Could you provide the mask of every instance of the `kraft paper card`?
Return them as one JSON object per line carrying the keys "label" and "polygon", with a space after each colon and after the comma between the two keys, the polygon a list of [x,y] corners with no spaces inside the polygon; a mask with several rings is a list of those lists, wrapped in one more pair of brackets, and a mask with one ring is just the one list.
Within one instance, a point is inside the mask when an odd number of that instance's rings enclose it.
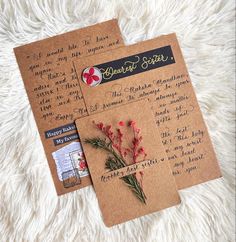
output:
{"label": "kraft paper card", "polygon": [[94,187],[105,223],[109,227],[159,210],[179,204],[180,200],[174,178],[171,172],[167,158],[155,121],[154,116],[149,104],[148,100],[140,100],[109,110],[75,120],[80,137]]}
{"label": "kraft paper card", "polygon": [[[172,171],[179,189],[188,187],[217,178],[222,177],[214,150],[196,98],[195,94],[177,39],[175,33],[161,37],[96,55],[96,57],[89,57],[84,59],[80,62],[75,62],[75,66],[86,105],[89,114],[92,114],[108,110],[121,105],[141,99],[148,98],[149,102],[154,114],[157,126],[160,131],[161,138],[171,166]],[[140,113],[143,107],[139,106]]]}
{"label": "kraft paper card", "polygon": [[111,20],[106,22],[60,35],[15,48],[14,50],[24,83],[41,138],[58,195],[64,194],[86,186],[91,184],[91,182],[86,163],[84,159],[74,122],[76,118],[82,117],[88,115],[84,102],[73,64],[73,60],[79,60],[86,56],[123,46],[123,42],[118,25],[117,20]]}

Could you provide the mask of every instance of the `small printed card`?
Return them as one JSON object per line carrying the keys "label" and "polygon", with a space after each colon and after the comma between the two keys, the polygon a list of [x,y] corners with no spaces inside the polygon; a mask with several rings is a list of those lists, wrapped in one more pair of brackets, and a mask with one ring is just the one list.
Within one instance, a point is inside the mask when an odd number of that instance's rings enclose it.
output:
{"label": "small printed card", "polygon": [[73,142],[56,151],[52,153],[54,159],[56,164],[57,169],[57,173],[59,180],[63,182],[65,188],[66,187],[70,187],[81,183],[81,178],[89,175],[89,174],[86,162],[84,158],[83,151],[82,151],[80,142]]}
{"label": "small printed card", "polygon": [[81,118],[76,120],[76,125],[80,135],[80,138],[89,169],[95,191],[98,198],[104,221],[107,226],[111,226],[169,207],[179,204],[180,200],[174,178],[170,169],[168,161],[155,121],[153,113],[150,108],[149,100],[143,100],[134,102],[109,110]]}
{"label": "small printed card", "polygon": [[[86,56],[92,55],[123,46],[123,42],[117,20],[114,19],[88,27],[63,34],[15,48],[14,50],[16,57],[28,96],[46,155],[58,196],[92,184],[89,176],[84,176],[81,172],[77,173],[77,168],[70,169],[72,164],[68,155],[70,148],[75,145],[79,147],[79,137],[74,123],[75,119],[88,115],[76,74],[73,64],[73,60],[82,58]],[[71,182],[65,182],[66,177],[70,178]],[[73,157],[78,158],[76,153]]]}
{"label": "small printed card", "polygon": [[[185,63],[175,34],[171,34],[153,39],[99,54],[94,57],[87,57],[79,62],[74,62],[79,81],[88,113],[93,114],[112,109],[119,106],[142,99],[148,98],[150,107],[152,108],[157,126],[160,131],[160,137],[165,148],[172,171],[179,189],[188,187],[217,178],[221,177],[221,173],[211,141],[198,104],[196,97]],[[141,104],[137,109],[141,112],[144,110]],[[148,131],[155,133],[155,129]]]}

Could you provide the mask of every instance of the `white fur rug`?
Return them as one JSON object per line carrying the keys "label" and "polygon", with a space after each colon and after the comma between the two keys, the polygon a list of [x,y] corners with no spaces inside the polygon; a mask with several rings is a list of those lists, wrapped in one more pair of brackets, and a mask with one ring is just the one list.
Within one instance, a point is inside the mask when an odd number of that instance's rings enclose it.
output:
{"label": "white fur rug", "polygon": [[[0,241],[84,241],[95,242],[118,241],[122,242],[129,241],[192,242],[219,242],[234,241],[234,200],[235,190],[234,177],[235,167],[234,144],[234,71],[235,64],[234,19],[235,11],[234,0],[193,0],[189,1],[151,0],[130,1],[126,0],[68,1],[60,0],[48,1],[32,0],[22,1],[6,0],[0,2],[0,189]],[[23,84],[13,53],[13,47],[50,36],[110,19],[118,17],[119,22],[126,44],[133,43],[158,36],[165,33],[176,32],[178,36],[202,110],[210,132],[220,164],[224,178],[200,185],[181,191],[182,202],[180,206],[172,208],[108,229],[103,224],[95,193],[92,187],[71,193],[61,197],[57,197],[43,150]]]}

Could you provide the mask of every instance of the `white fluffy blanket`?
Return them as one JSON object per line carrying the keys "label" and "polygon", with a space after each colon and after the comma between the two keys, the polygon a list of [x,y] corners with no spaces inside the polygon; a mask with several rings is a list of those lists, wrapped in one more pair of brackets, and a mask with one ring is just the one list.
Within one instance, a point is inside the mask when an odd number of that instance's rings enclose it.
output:
{"label": "white fluffy blanket", "polygon": [[[234,72],[235,62],[234,21],[235,9],[234,0],[183,0],[179,1],[175,0],[124,0],[70,1],[60,0],[44,1],[29,0],[23,1],[6,0],[0,2],[0,189],[0,241],[87,241],[95,242],[118,241],[122,242],[129,241],[192,242],[219,242],[234,241],[234,171],[235,166],[234,145]],[[93,187],[86,188],[63,196],[57,197],[35,123],[13,52],[13,47],[113,18],[118,18],[125,42],[129,44],[159,36],[159,35],[173,32],[177,33],[190,73],[204,117],[208,126],[220,164],[224,178],[186,189],[181,191],[182,204],[178,206],[113,227],[109,229],[104,226]]]}

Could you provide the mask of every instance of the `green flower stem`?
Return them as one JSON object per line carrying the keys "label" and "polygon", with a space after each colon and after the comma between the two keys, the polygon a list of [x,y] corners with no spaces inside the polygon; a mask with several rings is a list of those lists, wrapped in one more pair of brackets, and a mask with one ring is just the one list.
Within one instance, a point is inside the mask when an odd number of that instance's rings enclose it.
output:
{"label": "green flower stem", "polygon": [[[90,139],[86,139],[85,142],[89,144],[93,147],[97,149],[102,149],[106,151],[112,155],[114,157],[108,157],[105,164],[107,169],[111,170],[109,171],[120,169],[118,168],[126,167],[127,165],[123,159],[118,155],[112,147],[111,143],[107,143],[106,141],[99,138],[94,138]],[[146,196],[137,179],[135,175],[131,174],[120,178],[121,179],[128,185],[134,194],[142,203],[146,204]]]}

